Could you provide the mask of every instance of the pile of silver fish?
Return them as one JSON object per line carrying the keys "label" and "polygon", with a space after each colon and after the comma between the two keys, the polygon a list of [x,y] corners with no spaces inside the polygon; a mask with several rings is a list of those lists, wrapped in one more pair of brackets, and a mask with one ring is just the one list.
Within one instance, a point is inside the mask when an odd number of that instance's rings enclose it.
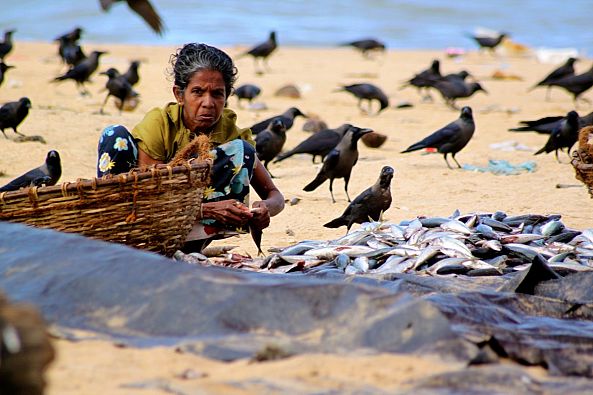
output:
{"label": "pile of silver fish", "polygon": [[593,270],[593,228],[580,231],[567,228],[562,222],[560,215],[544,215],[532,214],[509,216],[503,212],[461,214],[457,211],[450,217],[417,218],[397,224],[381,222],[367,222],[339,239],[328,241],[309,240],[281,249],[276,249],[261,262],[260,270],[283,273],[298,272],[315,273],[376,274],[412,273],[428,275],[441,275],[462,274],[470,276],[494,276],[527,269],[537,255],[543,257],[551,268],[561,274]]}

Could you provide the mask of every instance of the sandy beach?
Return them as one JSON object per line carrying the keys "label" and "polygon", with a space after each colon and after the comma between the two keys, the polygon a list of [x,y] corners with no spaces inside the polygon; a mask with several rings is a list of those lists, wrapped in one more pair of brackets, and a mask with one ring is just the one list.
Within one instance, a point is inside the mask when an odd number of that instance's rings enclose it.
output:
{"label": "sandy beach", "polygon": [[[534,152],[545,144],[548,136],[531,133],[513,133],[506,131],[523,120],[563,114],[575,108],[570,95],[554,88],[551,101],[544,101],[545,89],[526,91],[556,66],[538,63],[533,56],[494,56],[472,52],[458,59],[448,59],[442,51],[390,51],[369,61],[350,48],[305,49],[281,47],[269,60],[271,71],[257,76],[251,57],[237,60],[239,76],[237,85],[250,82],[262,87],[262,95],[255,100],[266,104],[268,110],[256,111],[238,107],[235,96],[229,99],[229,107],[235,110],[242,128],[294,106],[306,113],[319,115],[331,128],[347,122],[388,135],[388,141],[378,150],[359,144],[360,158],[350,181],[349,192],[352,198],[372,184],[385,164],[396,170],[392,186],[393,202],[384,219],[395,222],[420,216],[449,216],[458,208],[462,213],[504,211],[510,214],[561,214],[565,225],[578,229],[593,228],[592,202],[586,190],[576,179],[568,157],[562,152],[558,164],[552,154],[533,156]],[[88,88],[93,95],[80,97],[73,82],[49,83],[65,70],[57,56],[57,47],[47,43],[16,42],[15,49],[5,61],[17,68],[10,70],[0,90],[0,104],[28,96],[33,108],[18,130],[27,135],[42,135],[48,144],[15,142],[12,130],[5,131],[9,139],[0,138],[2,184],[42,163],[48,150],[57,149],[62,157],[62,182],[95,176],[97,140],[103,127],[117,123],[132,128],[148,110],[174,100],[167,74],[168,60],[175,47],[106,45],[86,45],[86,51],[107,50],[98,71],[113,67],[125,71],[130,60],[141,59],[139,91],[142,100],[136,110],[119,114],[110,99],[105,115],[99,114],[106,77],[96,74]],[[177,353],[172,349],[122,349],[103,341],[72,342],[57,340],[58,358],[49,371],[49,394],[127,394],[133,391],[120,385],[165,377],[169,380],[192,368],[200,377],[190,380],[179,379],[180,388],[187,384],[208,393],[258,393],[256,386],[234,387],[224,383],[255,378],[265,375],[309,388],[338,389],[365,382],[389,392],[428,372],[432,374],[458,368],[453,364],[428,358],[392,355],[366,356],[306,355],[261,365],[240,361],[228,364]],[[537,166],[535,172],[508,176],[448,169],[441,155],[399,154],[401,150],[457,118],[460,113],[447,107],[435,91],[433,103],[424,103],[414,88],[399,89],[403,82],[430,65],[432,59],[440,59],[443,74],[468,69],[489,93],[479,93],[457,103],[473,107],[476,131],[468,146],[456,156],[462,165],[486,166],[489,159],[510,161],[513,165],[533,160]],[[337,203],[332,204],[327,183],[311,193],[301,189],[314,178],[321,165],[312,165],[310,156],[295,156],[269,168],[286,199],[299,198],[297,205],[288,205],[265,232],[261,248],[287,245],[305,239],[333,239],[343,235],[346,229],[327,229],[320,225],[341,214],[347,204],[341,179],[333,184]],[[332,92],[342,84],[369,82],[381,87],[390,98],[391,106],[375,117],[359,112],[356,99],[346,92]],[[285,148],[291,148],[310,134],[301,130],[305,120],[299,117],[289,132]],[[237,245],[236,253],[256,255],[256,249],[248,235],[218,243]],[[285,84],[295,84],[302,92],[302,99],[276,98],[273,93]],[[511,140],[524,145],[531,150],[501,151],[489,145]],[[491,77],[498,70],[520,79],[496,80]],[[590,60],[585,59],[576,64],[577,74],[590,68]],[[223,48],[233,57],[244,51],[244,47]],[[580,102],[579,114],[589,114],[591,106]],[[413,108],[397,109],[393,106],[405,101],[413,104]],[[159,388],[138,393],[163,394]],[[572,188],[556,188],[557,184],[579,185]],[[583,97],[593,99],[590,91]],[[343,366],[359,366],[354,370]]]}

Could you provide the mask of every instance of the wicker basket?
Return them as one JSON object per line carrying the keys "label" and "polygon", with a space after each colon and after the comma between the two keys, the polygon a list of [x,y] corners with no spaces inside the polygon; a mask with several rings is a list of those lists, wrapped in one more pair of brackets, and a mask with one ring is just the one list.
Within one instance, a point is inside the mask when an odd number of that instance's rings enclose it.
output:
{"label": "wicker basket", "polygon": [[193,161],[180,166],[158,165],[143,171],[138,170],[108,178],[84,180],[47,187],[33,187],[12,192],[0,193],[0,220],[23,223],[37,227],[50,228],[60,231],[79,234],[93,238],[124,244],[170,256],[182,245],[196,218],[201,204],[204,189],[208,184],[211,161]]}
{"label": "wicker basket", "polygon": [[593,158],[589,154],[585,148],[579,148],[573,152],[572,157],[571,163],[575,170],[575,177],[580,181],[584,183],[588,189],[591,198],[593,198]]}

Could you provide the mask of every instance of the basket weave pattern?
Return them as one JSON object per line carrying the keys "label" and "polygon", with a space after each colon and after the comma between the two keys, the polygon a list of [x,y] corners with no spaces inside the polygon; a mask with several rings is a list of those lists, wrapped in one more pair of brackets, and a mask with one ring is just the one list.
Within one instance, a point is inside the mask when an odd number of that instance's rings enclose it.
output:
{"label": "basket weave pattern", "polygon": [[593,127],[590,126],[582,128],[579,132],[579,148],[573,152],[571,163],[575,170],[575,177],[580,181],[584,183],[588,189],[591,198],[593,198],[593,144],[591,143],[593,136]]}
{"label": "basket weave pattern", "polygon": [[144,170],[137,170],[107,178],[84,180],[47,187],[33,187],[0,194],[0,220],[23,223],[37,227],[48,228],[70,233],[76,233],[93,238],[124,244],[170,256],[183,244],[195,221],[201,205],[204,188],[208,185],[211,166],[210,161],[201,161],[178,166],[160,165]]}

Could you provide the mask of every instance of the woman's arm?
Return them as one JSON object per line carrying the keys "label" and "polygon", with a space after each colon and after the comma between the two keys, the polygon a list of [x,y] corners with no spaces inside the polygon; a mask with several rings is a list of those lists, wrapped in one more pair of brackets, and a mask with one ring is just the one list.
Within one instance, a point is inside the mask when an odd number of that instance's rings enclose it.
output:
{"label": "woman's arm", "polygon": [[252,211],[253,217],[252,222],[261,229],[266,228],[270,222],[270,217],[279,214],[284,208],[284,197],[274,184],[270,175],[258,158],[256,157],[254,172],[251,180],[251,184],[256,192],[262,200],[253,202],[252,207]]}
{"label": "woman's arm", "polygon": [[165,162],[158,160],[154,159],[151,157],[145,152],[142,149],[138,148],[138,167],[150,166],[151,165],[158,164],[162,164]]}

